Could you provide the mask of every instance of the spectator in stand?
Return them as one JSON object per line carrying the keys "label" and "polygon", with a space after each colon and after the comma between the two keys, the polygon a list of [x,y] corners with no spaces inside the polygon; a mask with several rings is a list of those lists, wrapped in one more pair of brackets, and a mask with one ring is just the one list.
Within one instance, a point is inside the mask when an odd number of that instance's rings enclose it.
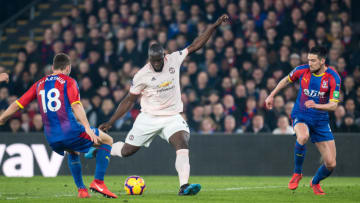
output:
{"label": "spectator in stand", "polygon": [[207,117],[203,119],[201,123],[201,127],[199,133],[202,134],[213,134],[214,132],[214,124],[213,120],[209,117]]}
{"label": "spectator in stand", "polygon": [[275,134],[281,134],[283,135],[288,134],[293,135],[295,133],[293,129],[289,124],[289,120],[287,116],[283,115],[279,117],[277,121],[277,128],[274,129],[272,133]]}
{"label": "spectator in stand", "polygon": [[343,123],[341,128],[341,132],[350,133],[355,133],[360,132],[360,127],[355,124],[355,120],[353,115],[348,114],[346,115],[345,115],[344,119],[344,123]]}
{"label": "spectator in stand", "polygon": [[231,134],[236,132],[236,123],[235,119],[232,115],[228,115],[225,117],[224,124],[224,133],[227,134]]}
{"label": "spectator in stand", "polygon": [[[349,12],[349,1],[331,1],[327,7],[317,1],[272,0],[238,1],[211,1],[205,4],[197,1],[152,1],[141,3],[137,1],[95,0],[83,0],[80,6],[73,7],[68,15],[44,29],[42,42],[36,43],[37,39],[26,41],[17,53],[13,67],[0,67],[0,72],[8,72],[10,76],[10,84],[0,84],[0,109],[8,106],[9,100],[14,99],[31,84],[46,74],[51,74],[51,62],[54,53],[66,52],[71,56],[72,68],[71,77],[75,78],[78,82],[82,98],[89,99],[93,125],[103,118],[99,114],[103,100],[110,99],[117,104],[130,88],[132,77],[147,61],[147,49],[151,43],[158,42],[170,53],[184,48],[221,14],[226,12],[231,18],[231,24],[222,26],[210,39],[204,47],[185,59],[180,72],[185,111],[191,130],[199,132],[203,119],[210,116],[214,121],[214,131],[224,132],[224,115],[232,115],[237,123],[244,131],[252,123],[254,115],[264,110],[263,99],[283,77],[298,65],[308,63],[307,50],[316,45],[325,45],[329,51],[328,64],[335,67],[343,82],[340,93],[341,103],[345,108],[345,114],[349,114],[353,117],[355,125],[360,126],[360,52],[358,35],[354,27],[353,14]],[[299,86],[296,84],[285,89],[275,103],[280,108],[275,111],[265,114],[265,121],[272,130],[277,127],[277,118],[284,113],[289,119]],[[129,128],[136,117],[140,106],[136,105],[133,111],[115,126],[116,130],[123,130]],[[340,117],[344,112],[339,112],[338,119],[335,114],[331,127],[335,131],[342,131]],[[36,108],[23,112],[31,119],[37,112]],[[220,109],[219,102],[223,102],[223,112],[214,117],[214,111]],[[20,126],[29,126],[25,118]],[[253,108],[250,100],[256,100]],[[8,96],[2,98],[1,93]]]}
{"label": "spectator in stand", "polygon": [[269,128],[268,128],[266,124],[264,124],[264,116],[261,114],[257,114],[253,117],[252,121],[251,125],[250,125],[247,127],[245,132],[250,133],[256,133],[254,134],[261,133],[267,133],[271,132]]}
{"label": "spectator in stand", "polygon": [[33,118],[32,123],[33,124],[31,129],[29,130],[32,132],[43,132],[43,124],[41,114],[35,114]]}

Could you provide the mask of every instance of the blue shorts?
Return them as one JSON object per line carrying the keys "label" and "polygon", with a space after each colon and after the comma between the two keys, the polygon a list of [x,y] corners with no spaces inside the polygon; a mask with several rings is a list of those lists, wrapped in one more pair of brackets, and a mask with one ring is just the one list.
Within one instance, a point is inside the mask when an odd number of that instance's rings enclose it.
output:
{"label": "blue shorts", "polygon": [[334,137],[331,131],[330,125],[328,120],[320,120],[306,119],[299,117],[294,117],[293,122],[293,126],[294,128],[297,123],[304,123],[308,126],[310,137],[312,143],[327,141],[334,140]]}
{"label": "blue shorts", "polygon": [[[85,153],[92,147],[94,143],[91,140],[90,136],[86,133],[84,128],[82,128],[82,132],[77,136],[70,139],[65,140],[53,143],[50,143],[50,147],[57,153],[61,155],[64,155],[64,151],[68,150]],[[97,136],[99,136],[99,132],[98,128],[95,128],[91,127],[91,128]]]}

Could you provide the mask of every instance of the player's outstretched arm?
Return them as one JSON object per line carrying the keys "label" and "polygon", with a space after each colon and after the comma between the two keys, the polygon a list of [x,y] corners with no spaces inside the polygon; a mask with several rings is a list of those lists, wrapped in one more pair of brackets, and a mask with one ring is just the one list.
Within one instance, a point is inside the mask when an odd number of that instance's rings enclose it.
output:
{"label": "player's outstretched arm", "polygon": [[20,109],[19,105],[15,102],[13,102],[5,111],[2,115],[1,113],[0,120],[0,125],[4,125],[9,118]]}
{"label": "player's outstretched arm", "polygon": [[279,92],[289,84],[290,82],[288,78],[288,76],[287,76],[283,78],[278,84],[275,88],[266,99],[265,102],[266,106],[268,109],[272,109],[273,105],[273,102],[274,98],[278,92]]}
{"label": "player's outstretched arm", "polygon": [[116,111],[112,116],[109,121],[100,125],[99,128],[104,131],[108,131],[112,126],[115,122],[117,120],[122,117],[132,108],[134,104],[137,100],[139,96],[139,95],[129,93],[121,102],[118,106]]}
{"label": "player's outstretched arm", "polygon": [[71,106],[74,113],[74,114],[80,123],[84,126],[86,133],[90,136],[91,140],[92,141],[96,144],[99,144],[99,140],[101,143],[101,139],[97,136],[95,134],[90,127],[90,125],[86,116],[85,110],[84,109],[81,103],[73,103]]}
{"label": "player's outstretched arm", "polygon": [[229,20],[229,19],[228,15],[225,14],[220,17],[219,17],[215,23],[210,25],[206,30],[206,31],[199,36],[187,47],[188,51],[188,54],[192,53],[204,46],[204,45],[209,39],[218,26],[221,25],[222,22],[225,22]]}

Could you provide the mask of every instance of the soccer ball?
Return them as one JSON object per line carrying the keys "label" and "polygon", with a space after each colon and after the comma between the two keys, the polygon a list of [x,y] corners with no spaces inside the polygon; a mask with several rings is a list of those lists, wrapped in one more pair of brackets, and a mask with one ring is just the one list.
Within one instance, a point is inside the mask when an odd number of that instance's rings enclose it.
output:
{"label": "soccer ball", "polygon": [[125,190],[128,195],[141,195],[144,191],[146,186],[145,183],[144,179],[139,176],[131,176],[127,178],[124,184],[124,188]]}

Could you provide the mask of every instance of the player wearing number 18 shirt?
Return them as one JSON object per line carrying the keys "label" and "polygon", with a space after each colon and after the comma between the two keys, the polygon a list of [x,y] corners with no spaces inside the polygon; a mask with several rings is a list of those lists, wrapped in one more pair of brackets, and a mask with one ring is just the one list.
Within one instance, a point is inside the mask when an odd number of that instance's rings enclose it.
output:
{"label": "player wearing number 18 shirt", "polygon": [[68,151],[68,164],[78,190],[78,197],[84,198],[90,197],[82,179],[81,168],[81,163],[79,157],[80,152],[86,153],[93,146],[99,146],[98,154],[96,161],[95,179],[90,185],[90,189],[100,193],[107,197],[116,198],[117,196],[108,190],[104,182],[104,177],[108,164],[113,141],[110,136],[96,128],[91,128],[86,117],[85,111],[80,102],[80,98],[79,89],[75,80],[68,76],[71,71],[70,57],[65,54],[60,53],[54,57],[53,68],[53,74],[44,77],[38,81],[22,96],[8,107],[8,108],[0,117],[0,125],[4,124],[8,118],[21,108],[22,109],[35,99],[37,100],[44,125],[44,129],[45,135],[50,146],[57,154],[64,155],[64,151]]}
{"label": "player wearing number 18 shirt", "polygon": [[315,195],[321,195],[325,194],[320,185],[320,181],[331,175],[336,165],[336,151],[334,138],[330,128],[328,111],[335,111],[339,100],[339,95],[341,80],[334,68],[330,67],[325,64],[326,56],[326,49],[323,47],[313,47],[308,54],[308,64],[302,65],[297,67],[286,77],[282,79],[266,100],[266,106],[271,110],[273,103],[273,97],[282,89],[290,83],[299,81],[300,85],[298,96],[291,115],[293,122],[293,126],[297,137],[294,151],[295,167],[293,176],[288,185],[289,189],[294,190],[297,188],[299,183],[302,178],[302,167],[306,152],[305,144],[309,138],[317,147],[325,163],[320,167],[310,183]]}

